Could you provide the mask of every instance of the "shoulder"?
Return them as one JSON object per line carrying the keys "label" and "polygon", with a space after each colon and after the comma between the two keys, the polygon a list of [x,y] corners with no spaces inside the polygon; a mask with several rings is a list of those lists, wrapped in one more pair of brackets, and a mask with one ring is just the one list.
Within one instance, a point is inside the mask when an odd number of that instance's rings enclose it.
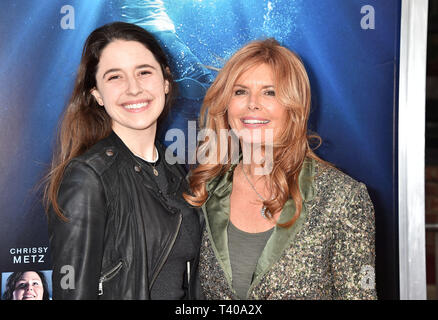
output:
{"label": "shoulder", "polygon": [[334,167],[318,163],[316,166],[316,174],[314,180],[316,195],[321,209],[325,212],[330,212],[331,217],[336,217],[342,221],[347,221],[347,225],[360,224],[369,221],[365,223],[372,225],[374,217],[374,208],[368,193],[367,188],[364,183],[358,181]]}
{"label": "shoulder", "polygon": [[67,170],[82,171],[93,171],[97,176],[101,176],[109,169],[120,160],[122,151],[110,134],[109,137],[102,139],[81,155],[72,159],[68,166],[66,172]]}
{"label": "shoulder", "polygon": [[105,195],[110,189],[114,182],[110,183],[108,181],[114,181],[113,177],[106,172],[114,171],[110,168],[117,162],[118,152],[116,146],[111,143],[111,139],[105,138],[94,145],[83,154],[72,159],[67,166],[64,171],[58,193],[58,202],[66,212],[77,212],[75,208],[81,203],[89,201],[96,203],[100,203],[104,201]]}
{"label": "shoulder", "polygon": [[357,192],[362,189],[366,188],[364,184],[356,180],[335,167],[331,166],[318,162],[316,162],[315,169],[314,183],[317,193],[321,195],[332,196],[336,195],[337,198],[344,199],[348,198],[351,194]]}

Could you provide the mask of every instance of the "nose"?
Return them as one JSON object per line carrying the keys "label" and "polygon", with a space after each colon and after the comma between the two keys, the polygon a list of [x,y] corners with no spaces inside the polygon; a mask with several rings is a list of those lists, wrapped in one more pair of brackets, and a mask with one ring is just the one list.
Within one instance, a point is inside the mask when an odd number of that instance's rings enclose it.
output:
{"label": "nose", "polygon": [[260,110],[261,108],[261,103],[260,105],[258,95],[254,94],[250,94],[249,96],[248,105],[248,109],[251,110]]}
{"label": "nose", "polygon": [[29,283],[27,283],[25,289],[26,292],[32,291],[33,292],[34,291],[33,286]]}
{"label": "nose", "polygon": [[126,92],[131,95],[135,95],[133,96],[140,94],[143,90],[136,78],[128,78],[127,84],[127,88]]}

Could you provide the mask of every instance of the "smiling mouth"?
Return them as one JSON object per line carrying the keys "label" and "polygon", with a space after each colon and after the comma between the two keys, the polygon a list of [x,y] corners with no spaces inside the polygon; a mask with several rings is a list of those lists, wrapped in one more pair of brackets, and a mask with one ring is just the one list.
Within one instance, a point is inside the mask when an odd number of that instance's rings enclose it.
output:
{"label": "smiling mouth", "polygon": [[128,104],[123,104],[123,107],[129,110],[135,110],[144,108],[148,106],[149,104],[149,102],[140,102],[142,103]]}
{"label": "smiling mouth", "polygon": [[35,299],[36,296],[32,295],[24,295],[22,299],[22,300],[31,299]]}
{"label": "smiling mouth", "polygon": [[242,119],[241,121],[245,124],[251,124],[249,125],[256,124],[266,124],[270,122],[269,120],[265,120],[251,119]]}

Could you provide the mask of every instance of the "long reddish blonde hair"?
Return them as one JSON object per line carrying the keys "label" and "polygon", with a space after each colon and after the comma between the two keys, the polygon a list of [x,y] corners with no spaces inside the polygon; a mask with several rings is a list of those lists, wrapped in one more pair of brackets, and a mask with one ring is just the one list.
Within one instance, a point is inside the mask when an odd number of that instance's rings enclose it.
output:
{"label": "long reddish blonde hair", "polygon": [[[267,39],[251,42],[240,49],[228,60],[207,92],[201,109],[200,120],[200,128],[205,129],[212,129],[216,134],[216,139],[207,139],[199,145],[197,150],[203,149],[218,150],[217,154],[222,143],[227,143],[230,151],[230,139],[226,142],[221,142],[220,130],[231,129],[228,122],[227,109],[233,93],[233,87],[237,80],[244,72],[257,65],[266,64],[272,69],[275,81],[276,96],[280,103],[287,108],[287,126],[282,134],[274,141],[273,168],[268,177],[268,184],[273,200],[263,201],[269,211],[275,213],[280,211],[288,199],[292,197],[297,211],[290,221],[279,225],[283,227],[291,227],[298,218],[302,209],[302,198],[299,188],[298,179],[304,160],[308,157],[325,163],[312,150],[309,142],[315,139],[320,145],[320,137],[315,134],[309,134],[307,125],[310,111],[311,97],[310,85],[307,73],[301,59],[294,53],[285,47],[281,46],[275,39]],[[231,153],[226,161],[219,159],[213,163],[201,164],[190,172],[189,183],[192,194],[184,194],[185,201],[194,206],[203,206],[208,196],[206,186],[209,181],[231,169]]]}

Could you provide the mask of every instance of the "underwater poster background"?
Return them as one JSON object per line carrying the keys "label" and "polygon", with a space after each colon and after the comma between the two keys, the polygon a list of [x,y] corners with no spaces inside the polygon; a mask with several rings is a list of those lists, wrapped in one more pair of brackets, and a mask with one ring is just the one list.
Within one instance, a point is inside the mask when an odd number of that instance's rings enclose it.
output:
{"label": "underwater poster background", "polygon": [[29,270],[50,270],[50,260],[46,222],[38,184],[49,164],[58,119],[70,94],[85,38],[95,28],[105,23],[118,20],[137,23],[155,34],[164,46],[169,56],[180,87],[180,95],[160,137],[163,141],[167,129],[179,128],[187,132],[187,120],[196,120],[204,93],[216,74],[213,68],[219,68],[238,49],[250,40],[267,37],[274,37],[302,57],[310,76],[313,93],[311,128],[323,138],[323,144],[317,152],[322,157],[367,186],[375,207],[377,236],[376,243],[376,280],[379,299],[398,299],[398,225],[397,202],[397,129],[396,116],[397,112],[400,0],[324,0],[232,0],[226,1],[204,0],[177,0],[155,1],[151,0],[79,1],[23,1],[3,0],[0,6],[0,195],[0,273]]}

